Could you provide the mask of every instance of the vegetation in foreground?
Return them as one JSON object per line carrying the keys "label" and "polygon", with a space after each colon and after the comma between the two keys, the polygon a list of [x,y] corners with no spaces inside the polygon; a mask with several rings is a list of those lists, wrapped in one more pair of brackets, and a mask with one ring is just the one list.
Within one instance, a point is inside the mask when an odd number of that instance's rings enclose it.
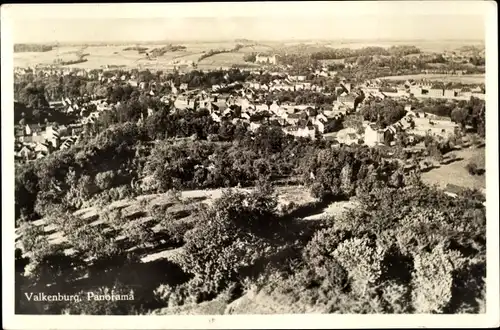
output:
{"label": "vegetation in foreground", "polygon": [[[101,292],[135,293],[135,301],[83,301],[79,304],[28,303],[18,298],[18,313],[134,314],[167,313],[173,309],[188,312],[210,302],[227,304],[227,313],[281,312],[292,313],[318,312],[325,313],[477,313],[484,309],[485,271],[485,213],[482,196],[469,191],[454,199],[416,181],[410,186],[400,189],[383,186],[358,193],[361,206],[338,217],[316,221],[304,221],[290,213],[276,208],[277,200],[272,188],[264,183],[252,192],[228,191],[211,205],[198,208],[192,226],[176,227],[174,219],[157,209],[154,213],[157,222],[169,229],[159,233],[174,246],[182,245],[181,252],[172,258],[151,263],[141,263],[130,253],[126,253],[121,242],[112,239],[119,232],[102,232],[87,226],[75,218],[69,218],[61,225],[69,235],[69,242],[77,251],[76,255],[68,256],[51,248],[35,230],[24,233],[25,247],[31,250],[30,263],[18,253],[16,257],[18,293],[29,291],[83,293],[82,286],[91,285]],[[135,227],[127,239],[131,245],[160,244],[159,236],[148,235],[147,227]],[[128,229],[124,218],[120,227],[122,232]],[[246,304],[239,303],[246,298]]]}

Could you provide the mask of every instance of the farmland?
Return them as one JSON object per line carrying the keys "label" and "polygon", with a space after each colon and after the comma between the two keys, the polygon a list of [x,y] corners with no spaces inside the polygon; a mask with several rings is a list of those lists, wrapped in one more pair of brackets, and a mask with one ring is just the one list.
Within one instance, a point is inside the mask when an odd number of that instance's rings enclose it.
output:
{"label": "farmland", "polygon": [[[106,65],[114,65],[127,68],[133,68],[139,66],[151,68],[156,68],[173,67],[171,60],[178,59],[197,62],[201,55],[211,50],[226,50],[233,49],[237,44],[233,42],[208,42],[206,43],[187,43],[182,45],[186,47],[185,50],[169,52],[155,58],[149,59],[145,55],[133,50],[125,50],[127,45],[97,46],[80,47],[74,46],[66,46],[54,47],[51,51],[41,52],[22,52],[14,53],[14,65],[18,67],[28,67],[38,65],[52,65],[57,58],[66,61],[76,59],[79,52],[85,53],[86,62],[70,66],[74,67],[88,69],[95,69],[100,68]],[[244,54],[254,52],[262,52],[267,51],[272,48],[266,46],[252,46],[242,48],[238,52],[219,54],[203,60],[200,64],[202,68],[209,69],[223,67],[229,67],[234,64],[248,64],[243,61]],[[150,50],[163,47],[165,45],[159,44],[148,44],[140,46]]]}

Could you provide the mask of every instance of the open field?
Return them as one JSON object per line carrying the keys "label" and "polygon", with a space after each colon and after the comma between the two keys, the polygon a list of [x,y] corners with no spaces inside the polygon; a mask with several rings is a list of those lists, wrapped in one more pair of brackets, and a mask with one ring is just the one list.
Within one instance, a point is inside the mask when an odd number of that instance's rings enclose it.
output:
{"label": "open field", "polygon": [[[138,63],[147,60],[145,54],[140,54],[136,51],[124,51],[125,46],[121,46],[91,46],[84,49],[77,47],[58,47],[49,52],[37,53],[25,52],[27,53],[14,53],[14,65],[22,67],[33,66],[37,64],[46,65],[53,64],[57,58],[65,59],[68,57],[76,57],[76,53],[80,51],[86,55],[87,62],[71,65],[73,67],[94,69],[92,68],[99,68],[105,65],[114,65],[130,67],[137,66]],[[184,52],[169,52],[162,56],[156,61],[165,63],[182,54]],[[164,45],[147,45],[148,49],[161,47]]]}
{"label": "open field", "polygon": [[202,69],[216,69],[221,67],[224,68],[229,68],[233,65],[246,65],[251,64],[243,60],[244,54],[239,52],[232,52],[230,53],[222,53],[211,56],[202,60],[198,63],[198,67]]}
{"label": "open field", "polygon": [[272,52],[273,50],[274,49],[270,46],[262,45],[253,45],[255,46],[250,46],[241,48],[238,52],[243,53],[253,53],[253,52],[257,53],[261,53]]}
{"label": "open field", "polygon": [[[78,53],[89,54],[84,58],[88,61],[81,63],[64,66],[71,67],[89,69],[96,69],[108,65],[122,66],[126,68],[142,67],[155,69],[173,68],[171,61],[175,59],[197,62],[202,54],[212,50],[226,50],[233,49],[237,44],[233,42],[219,42],[215,43],[191,43],[183,44],[187,49],[175,52],[168,52],[161,56],[148,60],[145,54],[140,54],[135,50],[123,50],[134,45],[92,46],[87,47],[67,46],[57,47],[50,51],[46,52],[28,52],[14,53],[14,65],[17,67],[26,67],[38,65],[52,65],[57,58],[65,61],[78,59]],[[243,56],[248,53],[255,52],[265,52],[271,50],[271,47],[263,46],[258,46],[244,47],[237,52],[218,54],[205,59],[200,62],[201,68],[210,69],[224,67],[230,67],[234,64],[247,65],[252,63],[243,62]],[[148,51],[165,46],[161,44],[148,44],[140,46],[148,48]]]}
{"label": "open field", "polygon": [[454,83],[473,84],[485,84],[485,75],[483,74],[462,75],[462,76],[455,75],[435,74],[415,74],[413,75],[389,76],[378,78],[380,79],[391,80],[395,81],[402,80],[406,80],[410,79],[419,80],[423,79],[431,81],[439,81],[447,83],[448,82]]}
{"label": "open field", "polygon": [[433,169],[428,172],[422,174],[422,179],[426,184],[437,185],[442,188],[445,188],[447,184],[451,184],[466,188],[480,189],[485,189],[486,185],[485,175],[470,175],[465,167],[470,162],[476,163],[479,167],[484,168],[485,164],[485,148],[468,148],[463,150],[453,151],[453,152],[460,160]]}

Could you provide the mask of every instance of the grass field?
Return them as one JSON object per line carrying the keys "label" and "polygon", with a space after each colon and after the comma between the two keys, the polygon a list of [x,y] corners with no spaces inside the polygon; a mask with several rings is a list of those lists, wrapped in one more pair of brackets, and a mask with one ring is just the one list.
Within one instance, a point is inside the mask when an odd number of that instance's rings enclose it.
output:
{"label": "grass field", "polygon": [[453,75],[437,74],[415,74],[413,75],[389,76],[378,78],[380,79],[391,80],[395,81],[412,79],[417,80],[425,79],[431,81],[439,81],[447,83],[447,82],[469,84],[485,84],[485,75],[483,74],[462,75],[462,76]]}
{"label": "grass field", "polygon": [[425,183],[432,185],[437,185],[442,188],[445,188],[447,184],[451,184],[466,188],[480,189],[485,189],[486,185],[485,175],[478,176],[469,174],[465,167],[468,163],[472,162],[476,163],[479,167],[484,168],[485,164],[485,148],[469,148],[452,152],[461,160],[446,165],[442,165],[438,168],[433,169],[429,172],[423,173],[422,178]]}
{"label": "grass field", "polygon": [[243,60],[244,54],[239,52],[230,53],[222,53],[213,55],[198,62],[198,67],[201,69],[214,69],[222,67],[223,68],[228,68],[235,64],[240,65],[249,64]]}

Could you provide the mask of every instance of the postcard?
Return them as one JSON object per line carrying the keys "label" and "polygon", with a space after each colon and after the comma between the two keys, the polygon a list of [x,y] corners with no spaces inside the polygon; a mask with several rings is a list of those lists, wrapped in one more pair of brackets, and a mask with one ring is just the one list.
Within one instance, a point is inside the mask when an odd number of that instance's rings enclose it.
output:
{"label": "postcard", "polygon": [[498,70],[496,2],[488,1],[427,1],[265,2],[126,4],[12,4],[2,6],[2,170],[3,312],[5,329],[190,329],[287,328],[491,327],[499,325],[498,164]]}

